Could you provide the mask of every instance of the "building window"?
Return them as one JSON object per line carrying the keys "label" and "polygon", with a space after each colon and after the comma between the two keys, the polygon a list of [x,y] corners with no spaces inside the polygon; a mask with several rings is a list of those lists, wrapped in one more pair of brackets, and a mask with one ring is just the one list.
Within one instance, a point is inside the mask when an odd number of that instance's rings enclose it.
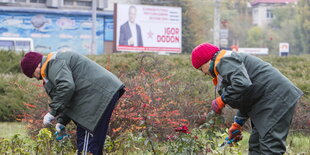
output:
{"label": "building window", "polygon": [[268,9],[267,10],[266,14],[267,12],[266,17],[271,19],[272,17],[273,19],[273,15],[272,10]]}
{"label": "building window", "polygon": [[15,46],[16,46],[15,49],[17,51],[28,51],[32,49],[30,48],[31,46],[29,41],[16,41]]}
{"label": "building window", "polygon": [[74,4],[73,0],[64,0],[64,6],[73,6]]}
{"label": "building window", "polygon": [[46,0],[30,0],[30,3],[46,3]]}
{"label": "building window", "polygon": [[26,0],[15,0],[16,3],[26,3]]}
{"label": "building window", "polygon": [[259,13],[258,15],[258,9],[256,8],[254,9],[253,10],[253,24],[258,24],[258,17]]}
{"label": "building window", "polygon": [[0,40],[0,50],[14,50],[14,41]]}
{"label": "building window", "polygon": [[76,4],[78,6],[82,6],[91,7],[92,6],[92,2],[90,1],[77,1]]}
{"label": "building window", "polygon": [[81,9],[91,8],[92,6],[92,0],[63,0],[64,7],[71,8],[83,8]]}

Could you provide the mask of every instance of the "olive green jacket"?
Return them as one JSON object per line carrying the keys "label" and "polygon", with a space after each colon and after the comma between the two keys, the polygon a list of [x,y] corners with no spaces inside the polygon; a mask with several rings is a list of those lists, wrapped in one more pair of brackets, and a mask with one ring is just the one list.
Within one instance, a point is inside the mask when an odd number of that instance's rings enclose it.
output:
{"label": "olive green jacket", "polygon": [[[97,125],[106,108],[110,102],[114,94],[125,86],[116,76],[104,68],[88,58],[79,54],[72,52],[59,52],[54,54],[52,58],[48,63],[45,71],[46,77],[44,86],[47,93],[50,97],[52,101],[49,105],[52,110],[50,113],[55,116],[59,116],[58,120],[65,124],[68,123],[68,117],[92,133]],[[46,60],[45,56],[42,61],[42,65]]]}
{"label": "olive green jacket", "polygon": [[259,135],[263,137],[275,123],[282,118],[283,115],[296,103],[303,93],[300,89],[299,89],[275,68],[268,63],[263,61],[257,57],[246,54],[233,52],[227,52],[225,56],[221,58],[219,62],[215,67],[219,74],[218,77],[218,82],[217,89],[222,98],[225,103],[236,109],[239,109],[241,114],[248,116],[257,128]]}

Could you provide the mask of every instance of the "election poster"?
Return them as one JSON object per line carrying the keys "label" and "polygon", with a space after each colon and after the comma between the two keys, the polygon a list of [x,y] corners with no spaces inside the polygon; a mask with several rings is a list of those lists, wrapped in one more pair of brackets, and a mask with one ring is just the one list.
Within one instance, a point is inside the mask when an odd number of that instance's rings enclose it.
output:
{"label": "election poster", "polygon": [[182,16],[181,8],[177,7],[168,7],[145,5],[119,4],[115,4],[115,18],[114,22],[115,38],[115,45],[117,51],[123,51],[146,52],[162,52],[177,53],[181,53],[182,41],[182,21],[181,14]]}

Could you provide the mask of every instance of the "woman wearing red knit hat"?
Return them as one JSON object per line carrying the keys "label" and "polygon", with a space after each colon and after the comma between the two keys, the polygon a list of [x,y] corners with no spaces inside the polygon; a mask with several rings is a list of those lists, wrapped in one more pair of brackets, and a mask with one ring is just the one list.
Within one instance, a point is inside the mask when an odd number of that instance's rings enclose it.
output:
{"label": "woman wearing red knit hat", "polygon": [[260,154],[284,154],[286,150],[285,143],[286,139],[292,119],[295,105],[303,94],[301,90],[299,89],[275,68],[268,63],[254,56],[242,53],[238,53],[230,51],[220,50],[214,45],[207,43],[202,43],[192,50],[192,64],[195,68],[200,70],[205,74],[212,76],[215,87],[220,96],[212,101],[212,109],[215,113],[220,114],[223,108],[227,105],[238,110],[233,123],[228,132],[228,142],[237,142],[242,139],[242,127],[249,117],[251,119],[252,129],[251,135],[249,141],[249,154],[253,155]]}

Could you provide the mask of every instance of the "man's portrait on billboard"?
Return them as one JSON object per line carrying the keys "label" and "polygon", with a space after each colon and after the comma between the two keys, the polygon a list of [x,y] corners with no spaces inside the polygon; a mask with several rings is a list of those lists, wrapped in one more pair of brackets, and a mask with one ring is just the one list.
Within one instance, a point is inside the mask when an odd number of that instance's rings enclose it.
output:
{"label": "man's portrait on billboard", "polygon": [[136,22],[136,20],[137,8],[134,6],[130,6],[128,10],[128,21],[121,25],[120,30],[119,45],[136,46],[143,46],[143,42],[142,37],[140,24],[139,26]]}

